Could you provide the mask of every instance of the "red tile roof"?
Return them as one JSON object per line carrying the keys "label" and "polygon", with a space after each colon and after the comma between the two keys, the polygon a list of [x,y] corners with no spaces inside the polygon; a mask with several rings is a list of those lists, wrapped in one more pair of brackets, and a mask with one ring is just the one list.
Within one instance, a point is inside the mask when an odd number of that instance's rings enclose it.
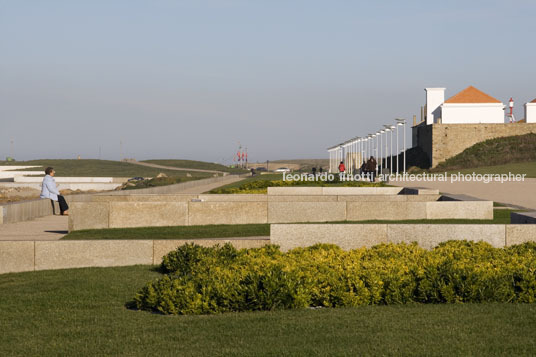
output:
{"label": "red tile roof", "polygon": [[532,103],[536,103],[536,97],[535,99],[530,102]]}
{"label": "red tile roof", "polygon": [[445,101],[445,103],[502,103],[495,98],[494,98],[472,86],[470,86]]}

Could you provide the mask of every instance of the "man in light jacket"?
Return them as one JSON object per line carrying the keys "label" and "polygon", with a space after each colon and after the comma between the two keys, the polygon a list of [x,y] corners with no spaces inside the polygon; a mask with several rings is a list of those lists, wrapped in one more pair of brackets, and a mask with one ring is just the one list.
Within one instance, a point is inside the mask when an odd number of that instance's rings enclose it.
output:
{"label": "man in light jacket", "polygon": [[52,167],[48,167],[44,170],[46,175],[43,180],[42,185],[42,190],[40,196],[42,198],[46,198],[50,199],[59,203],[60,211],[61,215],[68,215],[68,208],[69,208],[65,199],[60,193],[57,188],[56,183],[54,179],[55,172]]}

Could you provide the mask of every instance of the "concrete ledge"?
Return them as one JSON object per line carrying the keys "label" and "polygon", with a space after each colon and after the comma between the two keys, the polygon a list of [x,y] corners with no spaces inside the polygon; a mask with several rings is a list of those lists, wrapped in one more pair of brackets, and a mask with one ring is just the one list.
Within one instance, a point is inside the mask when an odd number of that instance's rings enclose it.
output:
{"label": "concrete ledge", "polygon": [[228,242],[238,249],[247,248],[258,248],[270,243],[269,238],[259,237],[244,238],[214,239],[179,240],[102,240],[80,241],[0,241],[0,274],[26,271],[94,267],[106,267],[136,265],[141,264],[145,265],[158,264],[162,261],[162,257],[179,246],[188,243],[194,243],[204,246],[222,245]]}
{"label": "concrete ledge", "polygon": [[510,216],[511,218],[511,223],[514,224],[536,224],[536,212],[511,212]]}
{"label": "concrete ledge", "polygon": [[0,274],[13,272],[34,271],[34,241],[0,241]]}
{"label": "concrete ledge", "polygon": [[[317,243],[326,243],[339,245],[343,249],[355,249],[363,247],[370,247],[382,243],[407,243],[416,242],[423,248],[430,249],[443,242],[451,240],[461,240],[484,241],[495,247],[505,247],[506,225],[452,224],[271,224],[271,243],[278,245],[285,251],[298,247],[304,247],[313,245]],[[536,242],[536,237],[526,238]]]}
{"label": "concrete ledge", "polygon": [[111,202],[109,210],[109,228],[145,227],[152,226],[181,226],[188,225],[188,202]]}
{"label": "concrete ledge", "polygon": [[263,194],[201,194],[196,197],[201,201],[220,202],[236,202],[234,201],[243,202],[268,202],[268,196]]}
{"label": "concrete ledge", "polygon": [[400,220],[421,219],[425,219],[427,215],[427,202],[357,202],[347,201],[347,220],[351,221],[370,220]]}
{"label": "concrete ledge", "polygon": [[397,195],[401,192],[403,188],[399,187],[322,187],[322,194],[327,195]]}
{"label": "concrete ledge", "polygon": [[268,187],[267,192],[268,195],[323,195],[323,187]]}
{"label": "concrete ledge", "polygon": [[267,217],[268,215],[266,202],[212,202],[188,202],[188,225],[226,224],[240,224],[267,223]]}
{"label": "concrete ledge", "polygon": [[97,240],[93,241],[35,241],[35,270],[64,269],[68,268],[91,267],[100,267],[123,266],[141,264],[152,264],[153,260],[153,243],[149,240],[133,240],[129,241],[121,240]]}
{"label": "concrete ledge", "polygon": [[270,238],[271,244],[279,245],[282,251],[286,251],[300,247],[305,247],[320,243],[336,244],[343,249],[348,250],[363,247],[370,247],[378,244],[387,242],[387,224],[290,224],[272,224],[270,228]]}
{"label": "concrete ledge", "polygon": [[268,202],[268,223],[314,222],[342,221],[346,220],[346,202]]}
{"label": "concrete ledge", "polygon": [[336,202],[340,196],[318,195],[274,195],[270,196],[267,196],[268,202]]}
{"label": "concrete ledge", "polygon": [[446,202],[437,201],[435,202],[426,202],[426,219],[485,219],[489,220],[493,219],[493,201],[444,201]]}
{"label": "concrete ledge", "polygon": [[528,224],[512,224],[510,225],[506,225],[506,246],[508,246],[525,243],[526,242],[536,242],[536,225]]}
{"label": "concrete ledge", "polygon": [[70,212],[68,220],[68,227],[69,231],[89,229],[96,229],[109,228],[110,203],[106,202],[73,202],[70,206]]}
{"label": "concrete ledge", "polygon": [[484,241],[499,249],[505,246],[505,225],[501,224],[493,225],[495,224],[388,224],[388,241],[394,243],[406,243],[417,242],[422,248],[431,249],[440,243],[452,240]]}

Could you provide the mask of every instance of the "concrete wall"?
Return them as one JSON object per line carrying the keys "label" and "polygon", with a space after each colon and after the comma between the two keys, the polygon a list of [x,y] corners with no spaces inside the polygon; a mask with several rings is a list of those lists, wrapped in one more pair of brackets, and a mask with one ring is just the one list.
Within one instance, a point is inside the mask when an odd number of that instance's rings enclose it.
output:
{"label": "concrete wall", "polygon": [[525,117],[526,123],[536,123],[536,102],[532,101],[534,102],[526,103],[525,106]]}
{"label": "concrete wall", "polygon": [[427,124],[432,124],[438,121],[436,120],[441,117],[441,110],[440,106],[444,103],[444,98],[445,88],[425,88],[426,96],[426,120]]}
{"label": "concrete wall", "polygon": [[399,187],[268,187],[267,192],[268,196],[285,195],[285,196],[298,195],[395,195],[400,194],[403,188]]}
{"label": "concrete wall", "polygon": [[[125,182],[129,179],[125,178],[118,180],[112,177],[54,177],[55,183],[110,183]],[[14,178],[14,182],[35,183],[41,184],[43,180],[43,177],[34,177],[18,176]]]}
{"label": "concrete wall", "polygon": [[430,249],[443,242],[454,240],[484,241],[498,248],[530,241],[536,242],[536,225],[472,224],[272,224],[270,239],[272,244],[279,245],[284,252],[294,248],[310,246],[319,243],[335,244],[346,250],[372,246],[383,243],[407,243],[416,242],[423,248]]}
{"label": "concrete wall", "polygon": [[93,196],[94,202],[73,202],[70,209],[69,224],[69,231],[86,229],[117,228],[152,226],[169,226],[223,224],[283,223],[378,220],[439,219],[493,219],[493,205],[491,201],[436,201],[439,195],[367,195],[363,196],[339,195],[313,195],[300,196],[258,195],[244,195],[244,199],[240,199],[240,195],[229,195],[226,201],[224,195],[215,195],[213,200],[204,195],[190,199],[191,195],[153,196],[149,195],[129,196]]}
{"label": "concrete wall", "polygon": [[[51,215],[53,214],[51,202],[49,199],[36,199],[33,200],[9,203],[2,204],[0,207],[0,224],[7,223],[13,223],[31,220],[40,217]],[[69,195],[64,197],[70,206],[74,201],[83,202],[87,202],[90,198],[91,194],[79,194],[75,195]],[[57,202],[55,202],[56,214],[59,214],[59,207]]]}
{"label": "concrete wall", "polygon": [[[39,217],[47,216],[52,214],[52,208],[50,200],[46,199],[39,199],[35,200],[2,204],[4,205],[0,207],[3,218],[1,223],[12,223],[30,220]],[[59,213],[59,209],[56,203],[56,207]]]}
{"label": "concrete wall", "polygon": [[502,103],[473,103],[469,104],[465,103],[444,103],[441,108],[442,115],[441,120],[441,124],[472,124],[485,123],[489,124],[491,123],[500,124],[505,122],[504,112]]}
{"label": "concrete wall", "polygon": [[469,147],[479,142],[494,138],[527,134],[530,133],[536,133],[536,123],[509,123],[507,124],[439,124],[427,125],[419,124],[413,128],[414,146],[419,146],[429,157],[432,167],[436,166],[447,159],[460,153]]}
{"label": "concrete wall", "polygon": [[157,264],[161,263],[162,257],[179,246],[188,243],[194,243],[204,246],[212,246],[229,242],[238,249],[247,248],[258,248],[269,243],[269,239],[244,238],[242,239],[207,239],[185,240],[103,240],[81,241],[0,241],[0,274],[14,272],[90,267],[101,267],[124,266],[142,264],[146,265]]}
{"label": "concrete wall", "polygon": [[[110,191],[115,189],[121,185],[121,183],[69,183],[63,182],[57,184],[58,190],[70,190],[77,191],[75,190],[88,191],[92,190],[95,191]],[[30,182],[26,183],[22,182],[1,182],[0,187],[7,188],[30,188],[36,190],[41,191],[41,181],[39,182]]]}

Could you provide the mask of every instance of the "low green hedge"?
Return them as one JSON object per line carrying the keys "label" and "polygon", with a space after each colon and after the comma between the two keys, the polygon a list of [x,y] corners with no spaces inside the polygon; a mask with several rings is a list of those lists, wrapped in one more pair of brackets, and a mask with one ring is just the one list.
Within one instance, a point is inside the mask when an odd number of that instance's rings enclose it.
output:
{"label": "low green hedge", "polygon": [[227,312],[315,307],[335,307],[377,304],[490,302],[515,302],[532,303],[536,301],[536,243],[528,243],[503,249],[495,248],[484,242],[450,241],[428,251],[415,244],[384,244],[373,247],[344,251],[337,246],[321,244],[306,248],[298,248],[283,254],[276,245],[255,249],[237,250],[228,244],[221,247],[206,248],[195,245],[184,245],[164,257],[161,268],[165,275],[160,279],[149,283],[138,292],[134,299],[136,308],[170,314],[203,314]]}

